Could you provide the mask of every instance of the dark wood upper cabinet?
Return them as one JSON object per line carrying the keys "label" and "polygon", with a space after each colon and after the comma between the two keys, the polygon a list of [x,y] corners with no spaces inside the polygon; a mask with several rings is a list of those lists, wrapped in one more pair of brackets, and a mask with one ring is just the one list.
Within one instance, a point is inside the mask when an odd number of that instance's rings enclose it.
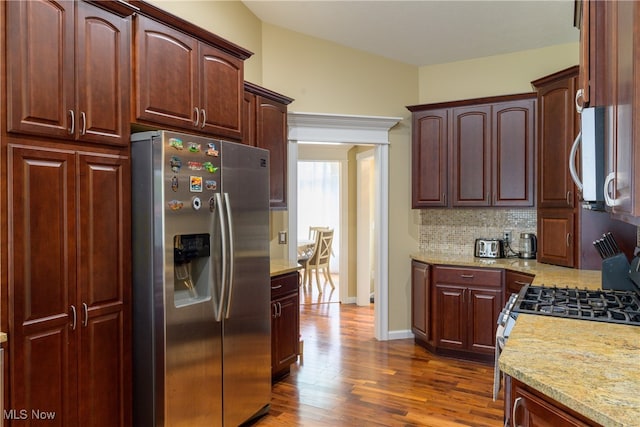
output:
{"label": "dark wood upper cabinet", "polygon": [[580,7],[575,9],[576,15],[574,21],[575,25],[580,31],[580,43],[579,60],[580,68],[575,95],[575,101],[578,106],[583,107],[603,105],[606,95],[606,88],[604,84],[606,59],[605,38],[605,14],[606,2],[590,0],[578,0],[575,5]]}
{"label": "dark wood upper cabinet", "polygon": [[[604,3],[606,21],[604,33],[605,37],[606,68],[604,84],[606,88],[607,98],[604,104],[607,111],[607,119],[605,123],[606,164],[605,199],[611,199],[606,202],[615,218],[627,222],[640,225],[640,123],[637,118],[640,113],[640,5],[635,1],[597,2],[590,3]],[[597,33],[599,29],[585,29],[589,35]]]}
{"label": "dark wood upper cabinet", "polygon": [[203,42],[181,31],[145,16],[140,15],[135,18],[135,116],[134,120],[196,132],[203,132],[218,136],[242,139],[242,111],[244,68],[243,60],[212,45]]}
{"label": "dark wood upper cabinet", "polygon": [[448,197],[448,185],[449,109],[437,109],[436,110],[418,111],[412,114],[412,208],[433,207],[446,207],[450,201]]}
{"label": "dark wood upper cabinet", "polygon": [[492,205],[497,206],[533,206],[535,201],[534,179],[535,172],[535,102],[532,98],[526,100],[498,103],[493,108],[492,144],[494,164],[492,170],[492,192],[493,196]]}
{"label": "dark wood upper cabinet", "polygon": [[491,186],[491,109],[491,105],[452,108],[452,139],[451,144],[452,156],[452,206],[489,206],[491,202],[490,196]]}
{"label": "dark wood upper cabinet", "polygon": [[578,67],[570,68],[535,81],[531,83],[538,90],[538,187],[537,206],[541,208],[573,208],[576,204],[576,189],[569,172],[569,156],[572,144],[578,134],[577,123],[577,116],[574,104]]}
{"label": "dark wood upper cabinet", "polygon": [[200,121],[198,83],[198,42],[192,37],[143,16],[138,16],[135,22],[135,64],[136,118],[140,120],[156,121],[160,123],[193,130],[197,130]]}
{"label": "dark wood upper cabinet", "polygon": [[535,154],[535,94],[530,93],[407,107],[412,113],[412,208],[434,207],[533,206],[535,202],[534,170]]}
{"label": "dark wood upper cabinet", "polygon": [[270,154],[270,207],[275,210],[287,208],[287,150],[288,143],[287,106],[294,100],[285,96],[248,82],[244,83],[243,117],[246,121],[243,126],[247,129],[243,132],[244,137],[243,142],[248,145],[252,145],[269,150]]}
{"label": "dark wood upper cabinet", "polygon": [[11,132],[122,146],[127,145],[129,137],[130,63],[130,20],[84,2],[70,2],[26,1],[28,2],[6,2],[7,26],[7,48],[11,53],[7,58],[7,130]]}

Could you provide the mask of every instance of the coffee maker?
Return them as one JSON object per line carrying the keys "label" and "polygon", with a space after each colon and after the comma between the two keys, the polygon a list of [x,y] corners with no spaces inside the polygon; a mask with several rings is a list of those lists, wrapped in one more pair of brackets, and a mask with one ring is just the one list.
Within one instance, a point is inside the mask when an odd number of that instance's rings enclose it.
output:
{"label": "coffee maker", "polygon": [[535,259],[537,250],[537,239],[534,233],[520,233],[520,239],[519,246],[520,250],[518,253],[519,258],[528,259]]}

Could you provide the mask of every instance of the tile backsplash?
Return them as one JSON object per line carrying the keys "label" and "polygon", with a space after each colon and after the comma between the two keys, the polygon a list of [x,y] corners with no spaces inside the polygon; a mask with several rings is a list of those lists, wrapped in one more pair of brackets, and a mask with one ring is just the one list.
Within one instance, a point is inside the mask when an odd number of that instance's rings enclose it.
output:
{"label": "tile backsplash", "polygon": [[536,233],[537,220],[535,208],[508,209],[498,208],[481,208],[465,209],[436,208],[420,210],[420,217],[421,221],[419,246],[421,251],[433,251],[464,255],[473,255],[475,238],[502,238],[504,230],[511,230],[514,242],[513,249],[517,250],[520,232],[529,232]]}

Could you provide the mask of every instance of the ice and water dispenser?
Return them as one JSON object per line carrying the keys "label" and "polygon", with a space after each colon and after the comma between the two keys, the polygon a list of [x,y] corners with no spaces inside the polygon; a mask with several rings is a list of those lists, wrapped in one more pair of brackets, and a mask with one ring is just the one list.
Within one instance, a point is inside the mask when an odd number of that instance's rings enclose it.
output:
{"label": "ice and water dispenser", "polygon": [[207,233],[203,234],[194,234],[178,235],[174,236],[174,302],[177,307],[209,299],[211,295],[209,283],[210,277],[209,273],[211,248],[210,247],[210,234]]}

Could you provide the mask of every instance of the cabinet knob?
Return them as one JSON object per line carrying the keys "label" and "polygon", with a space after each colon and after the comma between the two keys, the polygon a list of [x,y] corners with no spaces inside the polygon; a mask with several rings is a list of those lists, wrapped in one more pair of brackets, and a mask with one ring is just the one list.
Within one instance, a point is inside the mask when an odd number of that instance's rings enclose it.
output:
{"label": "cabinet knob", "polygon": [[571,200],[572,202],[572,192],[570,189],[567,193],[566,197],[567,205],[572,205]]}
{"label": "cabinet knob", "polygon": [[206,124],[206,111],[205,109],[201,109],[202,115],[202,121],[201,128],[204,128]]}
{"label": "cabinet knob", "polygon": [[199,124],[199,119],[200,113],[198,108],[196,106],[194,109],[195,120],[194,125],[196,128]]}
{"label": "cabinet knob", "polygon": [[567,247],[569,247],[570,246],[571,234],[572,233],[567,233],[566,240]]}

